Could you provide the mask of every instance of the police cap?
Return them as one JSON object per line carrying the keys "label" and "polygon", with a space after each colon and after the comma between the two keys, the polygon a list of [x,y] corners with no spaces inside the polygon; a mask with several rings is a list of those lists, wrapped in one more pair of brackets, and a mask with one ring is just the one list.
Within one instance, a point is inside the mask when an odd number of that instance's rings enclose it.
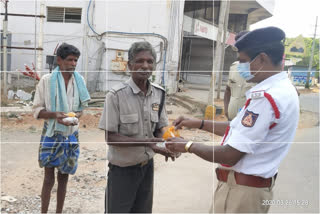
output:
{"label": "police cap", "polygon": [[284,45],[285,35],[284,31],[279,28],[275,27],[264,27],[266,28],[262,28],[251,31],[247,33],[238,40],[235,44],[236,50],[240,52],[241,51],[245,51],[247,50],[257,52],[262,52],[265,50],[272,48],[272,46],[275,46]]}

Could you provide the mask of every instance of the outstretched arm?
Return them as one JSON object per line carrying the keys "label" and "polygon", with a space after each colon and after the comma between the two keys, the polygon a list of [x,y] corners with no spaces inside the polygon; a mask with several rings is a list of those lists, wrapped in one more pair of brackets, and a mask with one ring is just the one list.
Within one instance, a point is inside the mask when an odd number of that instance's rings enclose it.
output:
{"label": "outstretched arm", "polygon": [[[206,145],[199,143],[193,143],[190,147],[188,151],[207,161],[216,163],[225,164],[232,166],[234,165],[242,158],[245,153],[239,151],[228,145],[222,146],[212,146]],[[187,140],[180,138],[169,138],[167,144],[166,142],[166,147],[172,152],[187,152],[186,149]]]}
{"label": "outstretched arm", "polygon": [[175,158],[173,153],[169,152],[166,148],[163,148],[156,146],[156,143],[165,141],[161,138],[155,138],[141,139],[133,138],[119,134],[119,133],[105,131],[105,138],[108,145],[123,147],[147,146],[149,146],[154,152],[162,155],[166,157],[166,161],[167,161],[169,157],[174,161]]}
{"label": "outstretched arm", "polygon": [[[214,122],[210,120],[204,120],[202,130],[204,130],[213,133],[217,135],[222,136],[224,135],[225,131],[229,124],[229,122]],[[173,124],[176,128],[177,129],[181,129],[182,127],[195,128],[200,128],[202,123],[202,120],[196,119],[186,118],[183,116],[179,116],[173,123]]]}

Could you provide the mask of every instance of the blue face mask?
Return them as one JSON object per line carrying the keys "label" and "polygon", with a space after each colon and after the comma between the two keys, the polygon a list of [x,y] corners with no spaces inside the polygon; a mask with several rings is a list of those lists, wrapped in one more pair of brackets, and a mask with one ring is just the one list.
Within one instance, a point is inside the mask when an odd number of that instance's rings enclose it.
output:
{"label": "blue face mask", "polygon": [[241,77],[245,79],[247,81],[253,78],[255,76],[251,74],[250,69],[250,63],[248,62],[244,63],[239,63],[237,67],[237,69]]}

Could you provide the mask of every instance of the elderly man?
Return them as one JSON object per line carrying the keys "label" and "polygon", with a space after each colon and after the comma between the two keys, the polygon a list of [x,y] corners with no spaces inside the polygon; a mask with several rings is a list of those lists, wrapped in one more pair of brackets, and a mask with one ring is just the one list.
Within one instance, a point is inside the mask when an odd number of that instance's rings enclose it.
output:
{"label": "elderly man", "polygon": [[168,126],[168,120],[165,108],[165,91],[160,87],[152,83],[148,80],[156,66],[156,53],[150,43],[146,42],[137,42],[131,45],[128,55],[128,66],[131,72],[131,78],[126,82],[118,85],[112,88],[106,97],[104,109],[100,122],[99,127],[105,131],[105,137],[106,141],[109,146],[108,153],[109,168],[106,192],[106,207],[105,211],[109,213],[129,213],[133,212],[144,213],[151,213],[153,200],[153,180],[154,168],[153,157],[155,153],[159,153],[168,157],[175,158],[170,154],[165,150],[167,149],[155,146],[157,142],[162,142],[163,127]]}
{"label": "elderly man", "polygon": [[273,196],[273,189],[280,164],[288,152],[290,145],[294,138],[299,118],[299,100],[295,89],[288,77],[286,71],[281,73],[285,34],[281,29],[274,27],[269,27],[255,30],[246,34],[236,42],[235,46],[238,50],[238,57],[239,63],[238,70],[241,76],[248,82],[253,82],[258,84],[246,92],[247,101],[241,110],[231,122],[216,122],[191,119],[180,117],[173,123],[179,128],[183,126],[191,128],[200,128],[214,133],[221,136],[225,133],[222,141],[221,146],[208,146],[178,138],[167,139],[173,143],[166,143],[167,148],[176,152],[191,152],[206,160],[221,164],[216,170],[218,183],[214,199],[214,211],[220,213],[264,213],[268,212]]}
{"label": "elderly man", "polygon": [[75,117],[78,118],[82,115],[82,111],[90,99],[83,77],[75,70],[80,53],[78,49],[71,45],[64,43],[57,49],[57,64],[59,65],[52,73],[44,75],[37,86],[33,106],[34,117],[38,119],[45,119],[44,126],[42,133],[39,151],[39,161],[40,167],[44,167],[44,179],[41,196],[41,213],[47,213],[50,200],[51,191],[55,181],[55,177],[54,173],[55,167],[58,171],[57,177],[58,183],[56,213],[62,213],[66,192],[68,179],[68,175],[76,172],[79,153],[78,132],[79,125],[76,119],[68,120],[66,113],[75,112]]}

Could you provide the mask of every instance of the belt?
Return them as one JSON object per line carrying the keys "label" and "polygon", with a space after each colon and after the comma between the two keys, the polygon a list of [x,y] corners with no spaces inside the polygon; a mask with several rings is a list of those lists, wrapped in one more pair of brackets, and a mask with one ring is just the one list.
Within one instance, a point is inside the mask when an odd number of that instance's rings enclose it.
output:
{"label": "belt", "polygon": [[117,167],[124,168],[132,168],[143,167],[149,163],[149,162],[153,160],[154,159],[148,159],[150,160],[146,160],[142,162],[135,165],[128,166],[124,167],[121,167],[117,165],[115,165],[109,162],[109,166]]}
{"label": "belt", "polygon": [[[242,173],[234,172],[235,180],[237,184],[247,186],[259,188],[271,187],[272,182],[272,178],[265,178],[257,176],[251,175],[247,175]],[[216,173],[218,181],[227,182],[228,178],[228,173],[229,175],[230,170],[226,170],[221,168],[216,168]],[[277,173],[274,177],[275,180],[277,176]]]}
{"label": "belt", "polygon": [[132,166],[128,166],[131,167],[142,167],[148,164],[150,160],[151,162],[152,159],[150,159],[148,160],[146,160],[142,162]]}
{"label": "belt", "polygon": [[146,160],[144,161],[139,164],[137,164],[141,167],[146,166],[144,165],[148,164],[149,160]]}

